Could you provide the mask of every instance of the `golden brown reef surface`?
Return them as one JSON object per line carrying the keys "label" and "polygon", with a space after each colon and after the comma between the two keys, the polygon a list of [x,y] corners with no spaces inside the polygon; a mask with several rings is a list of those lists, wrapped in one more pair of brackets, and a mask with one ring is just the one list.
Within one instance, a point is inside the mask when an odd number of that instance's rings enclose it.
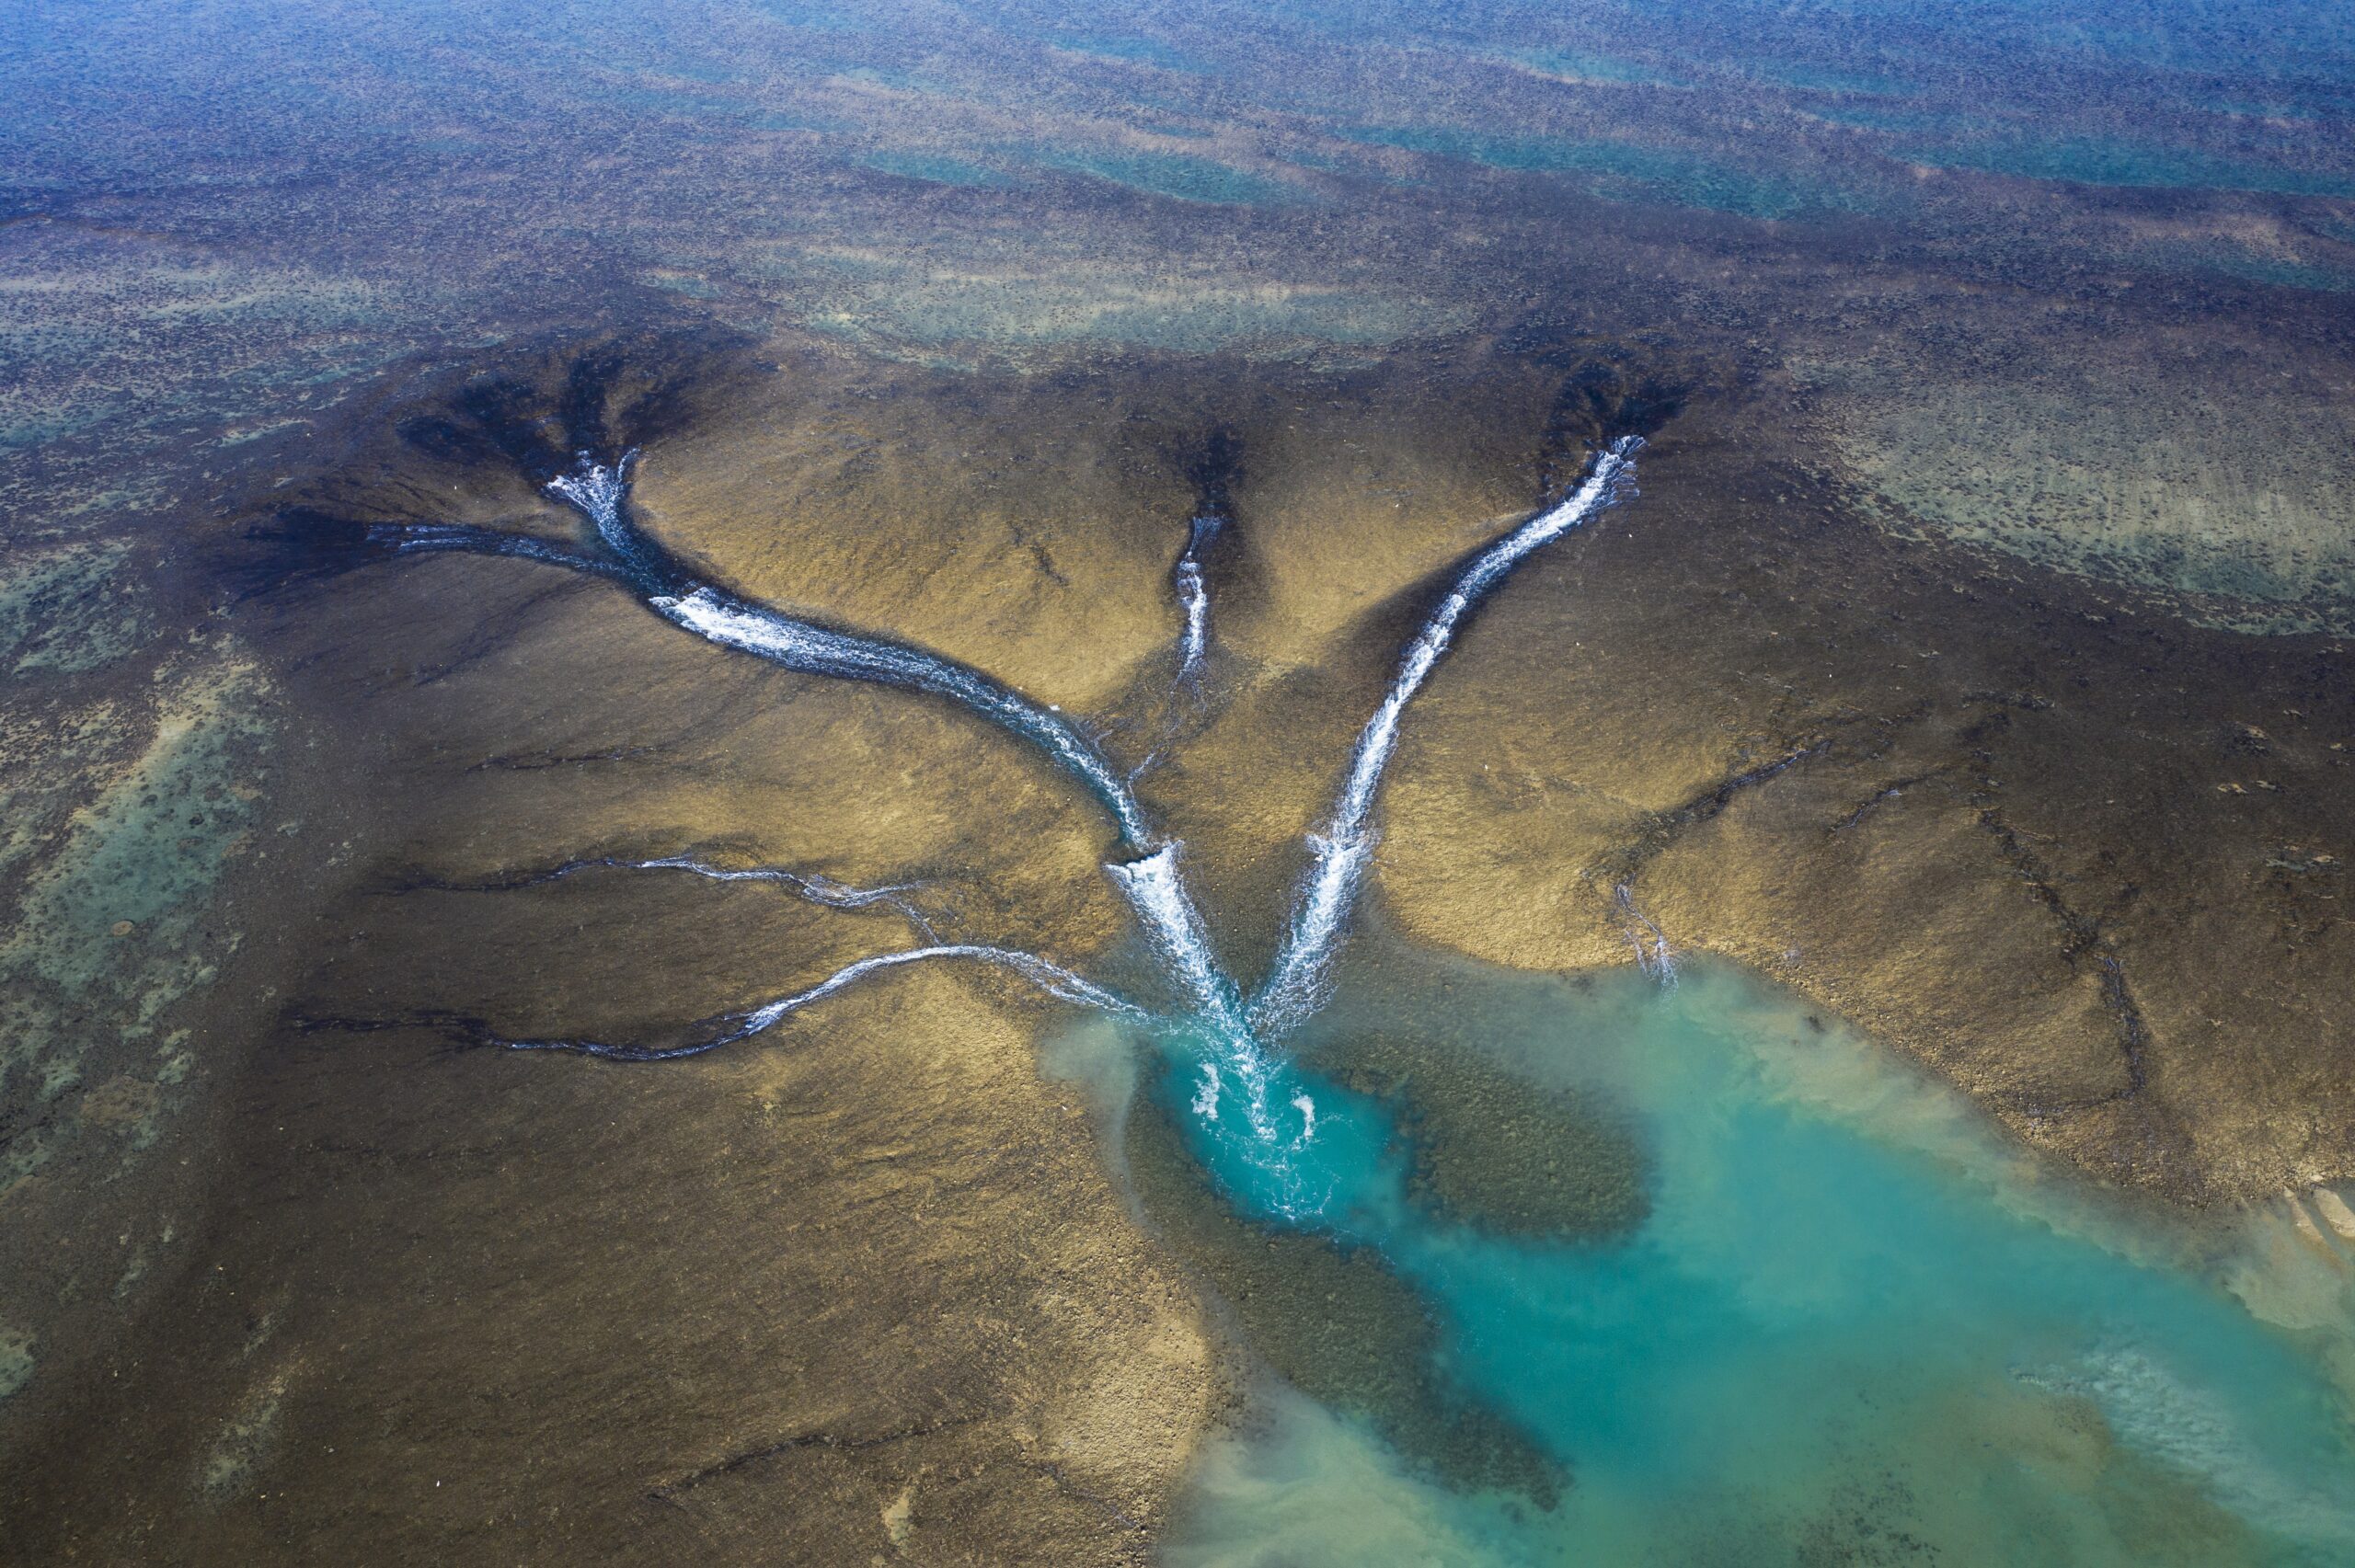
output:
{"label": "golden brown reef surface", "polygon": [[[1411,1427],[1431,1395],[1340,1348],[1411,1346],[1427,1328],[1379,1268],[1324,1253],[1238,1273],[1259,1241],[1184,1190],[1183,1161],[1132,1139],[1141,1211],[1076,1087],[1041,1075],[1034,1052],[1052,1013],[985,975],[902,970],[731,1053],[658,1070],[442,1047],[453,1015],[518,1032],[656,1040],[905,939],[888,914],[825,911],[756,889],[606,871],[504,892],[467,889],[581,855],[701,853],[868,883],[923,880],[948,933],[1122,972],[1102,820],[1065,781],[973,720],[902,694],[779,673],[679,635],[612,590],[524,563],[431,559],[293,584],[238,612],[290,704],[281,727],[335,756],[285,785],[290,865],[254,885],[308,922],[239,960],[246,1015],[276,1020],[233,1081],[181,1247],[120,1341],[51,1330],[63,1376],[28,1388],[9,1525],[53,1556],[316,1559],[362,1539],[414,1560],[852,1560],[1128,1561],[1145,1551],[1202,1433],[1235,1388],[1230,1330],[1301,1383]],[[1644,498],[1532,564],[1477,619],[1411,718],[1386,797],[1379,899],[1395,929],[1425,943],[1534,969],[1626,962],[1627,898],[1676,942],[1751,962],[1924,1059],[2028,1139],[2097,1176],[2201,1204],[2353,1174],[2344,996],[2355,961],[2340,910],[2355,716],[2338,641],[2211,631],[2075,578],[1888,532],[1781,381],[1567,337],[1543,354],[1480,338],[1352,371],[1235,361],[1149,361],[983,382],[787,343],[708,362],[689,418],[647,448],[638,495],[653,529],[737,589],[933,644],[1076,712],[1105,715],[1115,752],[1138,759],[1156,736],[1174,624],[1164,584],[1191,504],[1181,456],[1214,428],[1240,442],[1234,544],[1219,571],[1217,699],[1143,787],[1189,848],[1231,959],[1250,974],[1272,935],[1297,852],[1432,584],[1532,503],[1549,441],[1592,433],[1653,381],[1690,398],[1646,454]],[[393,434],[413,404],[372,409],[296,497],[350,515],[563,521],[511,475],[439,461]],[[1433,1196],[1497,1223],[1556,1208],[1608,1230],[1641,1209],[1609,1162],[1563,1178],[1508,1150],[1482,1168],[1419,1172]],[[1351,1070],[1425,1118],[1492,1104],[1499,1086],[1417,1038],[1373,1042]],[[1441,1472],[1526,1479],[1510,1438],[1465,1430]],[[1338,1329],[1280,1333],[1320,1290]],[[1601,363],[1600,394],[1555,405],[1565,382]],[[82,1115],[138,1114],[127,1090]]]}

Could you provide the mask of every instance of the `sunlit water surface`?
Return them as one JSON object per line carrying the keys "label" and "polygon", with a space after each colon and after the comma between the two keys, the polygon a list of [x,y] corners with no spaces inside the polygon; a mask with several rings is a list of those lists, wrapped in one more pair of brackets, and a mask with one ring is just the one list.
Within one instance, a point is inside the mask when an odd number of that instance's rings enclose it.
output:
{"label": "sunlit water surface", "polygon": [[[1204,1116],[1182,1039],[1144,1077],[1235,1205],[1263,1222],[1377,1248],[1442,1323],[1446,1377],[1464,1399],[1506,1413],[1573,1476],[1557,1506],[1448,1490],[1350,1418],[1278,1385],[1205,1460],[1166,1561],[1174,1564],[1938,1562],[2026,1563],[2332,1563],[2355,1560],[2355,1467],[2344,1393],[2325,1368],[2350,1322],[2343,1265],[2320,1238],[2282,1246],[2262,1265],[2230,1258],[2245,1237],[2192,1242],[2067,1186],[1991,1133],[1959,1095],[1737,971],[1704,965],[1666,990],[1633,974],[1563,983],[1413,959],[1384,940],[1358,960],[1304,1054],[1337,1061],[1351,1035],[1419,1013],[1473,1020],[1480,1049],[1540,1093],[1568,1092],[1622,1111],[1645,1151],[1649,1215],[1631,1234],[1534,1243],[1484,1235],[1409,1201],[1390,1111],[1301,1072],[1277,1085],[1316,1104],[1316,1132],[1271,1160],[1239,1116]],[[1070,1070],[1118,1071],[1120,1049],[1106,1024],[1054,1053]],[[2299,1332],[2260,1320],[2243,1295],[2280,1319],[2278,1299],[2305,1293]],[[1398,995],[1400,969],[1445,989],[1445,999]]]}

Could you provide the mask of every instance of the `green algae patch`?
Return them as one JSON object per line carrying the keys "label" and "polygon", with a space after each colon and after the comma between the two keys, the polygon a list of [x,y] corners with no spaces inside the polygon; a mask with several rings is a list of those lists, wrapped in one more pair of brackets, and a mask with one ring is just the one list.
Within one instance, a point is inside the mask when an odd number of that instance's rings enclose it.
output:
{"label": "green algae patch", "polygon": [[1910,389],[1881,370],[1822,366],[1800,369],[1804,382],[1841,393],[1836,446],[1878,518],[1902,534],[1940,535],[2062,571],[2202,601],[2195,619],[2243,631],[2300,632],[2355,625],[2355,548],[2344,528],[2344,498],[2355,484],[2346,416],[2328,400],[2254,384],[2246,367],[2215,366],[2213,379],[2239,383],[2238,419],[2220,426],[2206,397],[2164,386],[2122,384],[2097,367],[2034,382],[1990,379],[1976,385]]}
{"label": "green algae patch", "polygon": [[120,923],[148,928],[187,912],[188,906],[211,888],[247,827],[251,807],[237,792],[246,753],[265,736],[260,721],[247,709],[258,680],[248,669],[234,666],[183,694],[162,715],[155,739],[134,768],[78,817],[63,852],[27,898],[19,933],[7,950],[11,957],[25,956],[41,978],[62,986],[87,986],[115,964]]}
{"label": "green algae patch", "polygon": [[1208,272],[1156,272],[1081,258],[951,271],[916,267],[884,252],[834,250],[799,254],[780,260],[779,269],[798,273],[814,298],[810,322],[817,332],[889,353],[936,356],[955,366],[975,354],[1017,354],[1077,343],[1109,343],[1177,354],[1240,350],[1260,356],[1293,359],[1326,348],[1371,349],[1460,326],[1460,310],[1349,284],[1241,278]]}
{"label": "green algae patch", "polygon": [[31,1379],[36,1367],[31,1335],[10,1325],[0,1324],[0,1401],[6,1401],[23,1389]]}
{"label": "green algae patch", "polygon": [[184,680],[160,709],[154,737],[143,753],[73,819],[55,855],[30,876],[14,930],[0,952],[0,1023],[7,1032],[0,1083],[9,1096],[52,1105],[36,1132],[11,1144],[4,1170],[12,1178],[46,1164],[65,1142],[100,1134],[139,1149],[153,1141],[188,1063],[178,1036],[161,1027],[165,1013],[213,978],[217,952],[206,928],[207,898],[249,832],[257,793],[247,780],[270,730],[257,708],[267,688],[252,666],[230,659]]}
{"label": "green algae patch", "polygon": [[17,567],[0,578],[0,658],[13,656],[14,673],[82,673],[109,665],[137,647],[150,631],[150,623],[119,573],[129,547],[113,544],[75,546]]}
{"label": "green algae patch", "polygon": [[198,1478],[200,1490],[211,1502],[221,1503],[250,1489],[259,1471],[267,1464],[277,1446],[281,1413],[288,1379],[281,1371],[251,1389],[221,1428],[204,1458]]}

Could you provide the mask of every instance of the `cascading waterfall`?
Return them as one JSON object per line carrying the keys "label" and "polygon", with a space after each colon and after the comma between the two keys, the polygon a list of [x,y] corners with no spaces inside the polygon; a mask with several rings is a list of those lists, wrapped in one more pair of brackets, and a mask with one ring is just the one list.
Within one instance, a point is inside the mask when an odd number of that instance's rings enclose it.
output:
{"label": "cascading waterfall", "polygon": [[1056,765],[1081,781],[1114,816],[1125,844],[1139,852],[1153,848],[1155,835],[1124,777],[1089,737],[1057,713],[976,670],[931,651],[885,638],[826,628],[700,582],[629,517],[627,498],[634,451],[609,466],[582,452],[576,468],[545,486],[588,520],[610,559],[596,562],[543,540],[453,525],[410,525],[375,531],[401,550],[485,550],[597,570],[629,584],[654,612],[705,639],[799,672],[865,681],[932,693],[949,700],[1043,750]]}
{"label": "cascading waterfall", "polygon": [[1062,715],[969,666],[913,645],[822,627],[688,578],[677,563],[628,518],[626,474],[633,453],[608,468],[583,454],[576,470],[547,487],[587,517],[649,607],[665,619],[717,645],[742,651],[799,672],[870,681],[942,696],[1039,749],[1058,767],[1079,780],[1112,813],[1125,845],[1159,868],[1143,875],[1115,865],[1113,878],[1145,924],[1155,950],[1172,958],[1192,1005],[1212,1010],[1212,998],[1232,996],[1174,858],[1154,859],[1160,841],[1127,779],[1092,740]]}
{"label": "cascading waterfall", "polygon": [[[628,586],[654,613],[707,641],[799,672],[873,682],[941,696],[1031,745],[1087,788],[1113,817],[1126,854],[1105,871],[1137,916],[1158,967],[1185,1011],[1181,1019],[1156,1015],[1039,956],[985,944],[942,943],[899,887],[865,891],[770,867],[734,872],[687,857],[573,862],[552,875],[596,864],[687,871],[717,880],[780,881],[817,902],[846,908],[890,901],[909,919],[924,945],[859,960],[795,994],[709,1022],[715,1032],[686,1046],[650,1047],[572,1039],[499,1040],[511,1048],[573,1051],[615,1060],[655,1061],[695,1055],[757,1036],[793,1013],[869,975],[912,963],[954,958],[1005,968],[1061,1000],[1156,1024],[1185,1038],[1171,1050],[1196,1076],[1189,1106],[1205,1127],[1235,1107],[1247,1134],[1235,1150],[1262,1177],[1273,1175],[1274,1207],[1292,1218],[1315,1216],[1329,1198],[1287,1180],[1288,1159],[1318,1135],[1317,1104],[1304,1081],[1267,1047],[1324,1005],[1330,969],[1376,839],[1371,815],[1406,710],[1448,649],[1464,617],[1525,558],[1626,495],[1640,439],[1626,436],[1598,454],[1579,489],[1479,553],[1419,633],[1381,706],[1361,735],[1336,806],[1321,830],[1308,837],[1312,858],[1275,964],[1248,1004],[1221,965],[1182,872],[1182,844],[1157,832],[1128,782],[1091,738],[1061,714],[972,668],[911,644],[817,625],[699,580],[632,520],[627,497],[635,452],[606,466],[583,452],[575,469],[546,486],[592,524],[599,554],[584,555],[551,541],[454,524],[378,525],[367,537],[401,552],[468,551],[532,559],[606,577]],[[1194,518],[1173,578],[1184,619],[1178,681],[1198,683],[1207,664],[1212,603],[1202,559],[1223,520],[1207,506]]]}
{"label": "cascading waterfall", "polygon": [[1191,521],[1188,544],[1173,570],[1173,586],[1183,614],[1179,665],[1177,680],[1180,688],[1198,689],[1206,668],[1210,643],[1211,599],[1203,565],[1204,551],[1221,530],[1222,521],[1214,512],[1199,512]]}
{"label": "cascading waterfall", "polygon": [[[1252,1032],[1236,990],[1216,965],[1198,910],[1186,890],[1179,866],[1179,847],[1174,841],[1151,855],[1107,868],[1114,881],[1139,913],[1157,958],[1185,999],[1201,1040],[1202,1052],[1194,1065],[1200,1080],[1189,1105],[1204,1121],[1219,1121],[1221,1104],[1233,1093],[1256,1140],[1269,1148],[1287,1141],[1277,1113],[1275,1065]],[[1313,1127],[1314,1106],[1302,1093],[1288,1098],[1302,1118],[1304,1130]]]}
{"label": "cascading waterfall", "polygon": [[1328,997],[1331,965],[1377,836],[1371,818],[1380,783],[1393,753],[1403,713],[1448,650],[1462,618],[1533,552],[1588,521],[1628,492],[1640,437],[1621,437],[1598,456],[1580,486],[1567,498],[1483,550],[1465,571],[1410,645],[1384,703],[1361,734],[1339,799],[1324,826],[1308,838],[1312,864],[1302,881],[1283,943],[1250,1012],[1250,1022],[1262,1037],[1279,1038],[1318,1011]]}
{"label": "cascading waterfall", "polygon": [[682,596],[654,595],[647,601],[658,614],[713,643],[745,651],[801,672],[874,681],[945,697],[1042,750],[1055,764],[1082,781],[1113,812],[1125,843],[1139,850],[1150,848],[1155,836],[1126,780],[1095,745],[1070,722],[984,674],[920,648],[819,627],[706,586]]}

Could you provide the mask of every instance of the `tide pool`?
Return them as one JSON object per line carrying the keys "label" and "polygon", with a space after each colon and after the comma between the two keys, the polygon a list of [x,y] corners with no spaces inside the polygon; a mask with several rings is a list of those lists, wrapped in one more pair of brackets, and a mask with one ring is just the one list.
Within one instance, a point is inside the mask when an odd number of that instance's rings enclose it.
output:
{"label": "tide pool", "polygon": [[[1898,1562],[2322,1564],[2355,1561],[2355,1466],[2341,1368],[2355,1330],[2349,1259],[2334,1242],[2277,1227],[2275,1254],[2253,1264],[2246,1227],[2195,1233],[2083,1189],[1999,1135],[1957,1093],[1742,971],[1704,964],[1666,990],[1633,974],[1535,979],[1418,955],[1376,935],[1351,956],[1338,998],[1269,1081],[1280,1134],[1271,1145],[1232,1101],[1203,1091],[1199,1052],[1182,1036],[1129,1036],[1127,1059],[1149,1098],[1133,1115],[1166,1117],[1224,1202],[1265,1233],[1310,1231],[1345,1253],[1376,1253],[1434,1320],[1431,1375],[1465,1420],[1501,1420],[1568,1477],[1554,1498],[1443,1484],[1406,1439],[1270,1378],[1249,1417],[1208,1453],[1165,1560],[1173,1564]],[[1449,1090],[1450,1062],[1515,1082],[1534,1103],[1576,1102],[1590,1140],[1626,1146],[1646,1190],[1632,1222],[1549,1237],[1483,1213],[1483,1192],[1526,1191],[1533,1156],[1526,1132],[1485,1140]],[[1345,1090],[1356,1041],[1420,1039],[1422,1066]],[[2278,1298],[2303,1301],[2295,1333],[2251,1310]],[[1122,1052],[1107,1023],[1086,1031],[1097,1059]],[[1597,1150],[1564,1146],[1563,1169],[1591,1167]],[[1442,1205],[1426,1176],[1435,1159],[1451,1173]]]}

